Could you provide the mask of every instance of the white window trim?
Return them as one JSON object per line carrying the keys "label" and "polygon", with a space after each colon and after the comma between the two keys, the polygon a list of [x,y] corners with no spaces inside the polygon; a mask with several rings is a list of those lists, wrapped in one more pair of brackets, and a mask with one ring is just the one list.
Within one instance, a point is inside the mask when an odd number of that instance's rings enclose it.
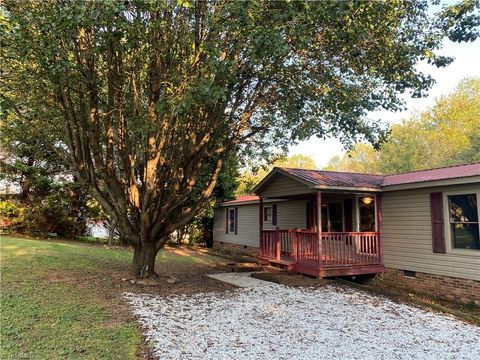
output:
{"label": "white window trim", "polygon": [[448,196],[455,195],[476,194],[477,200],[477,212],[480,221],[480,191],[476,191],[472,189],[472,190],[451,191],[442,193],[443,200],[444,231],[446,246],[446,252],[451,254],[460,255],[471,256],[475,256],[480,257],[480,249],[459,249],[453,248],[451,232],[450,226],[449,211]]}
{"label": "white window trim", "polygon": [[[268,205],[263,207],[263,212],[262,216],[263,218],[263,223],[266,224],[272,225],[273,223],[273,207],[272,205]],[[265,220],[265,209],[266,209],[268,208],[272,209],[270,211],[271,217],[270,215],[270,220]]]}

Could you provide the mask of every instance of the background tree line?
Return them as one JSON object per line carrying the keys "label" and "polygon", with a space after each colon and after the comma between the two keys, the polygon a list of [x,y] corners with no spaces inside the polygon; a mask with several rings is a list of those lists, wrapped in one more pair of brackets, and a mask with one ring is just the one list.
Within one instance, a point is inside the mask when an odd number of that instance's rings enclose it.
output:
{"label": "background tree line", "polygon": [[325,169],[330,170],[390,174],[480,161],[480,78],[467,78],[460,82],[454,91],[450,94],[437,99],[433,106],[422,112],[392,126],[389,135],[376,151],[371,145],[364,143],[357,143],[346,155],[333,157]]}

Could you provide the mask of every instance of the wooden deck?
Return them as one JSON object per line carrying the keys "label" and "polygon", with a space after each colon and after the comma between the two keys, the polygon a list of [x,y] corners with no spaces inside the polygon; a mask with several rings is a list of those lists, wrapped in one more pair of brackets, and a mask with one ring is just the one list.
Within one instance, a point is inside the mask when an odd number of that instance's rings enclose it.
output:
{"label": "wooden deck", "polygon": [[380,234],[375,232],[356,232],[322,233],[320,238],[317,233],[305,230],[292,229],[286,230],[263,230],[260,241],[260,262],[317,277],[344,276],[381,273],[384,269],[381,253],[381,241]]}

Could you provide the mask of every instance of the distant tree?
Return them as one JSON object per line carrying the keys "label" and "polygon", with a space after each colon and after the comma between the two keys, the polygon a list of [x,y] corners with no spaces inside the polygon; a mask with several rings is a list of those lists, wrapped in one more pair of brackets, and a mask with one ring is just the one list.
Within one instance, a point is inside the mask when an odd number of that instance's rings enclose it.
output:
{"label": "distant tree", "polygon": [[462,81],[452,93],[437,100],[431,108],[421,114],[392,127],[391,132],[385,143],[381,147],[379,154],[379,164],[383,173],[395,173],[471,162],[480,161],[480,153],[478,152],[480,135],[480,78],[470,78]]}
{"label": "distant tree", "polygon": [[381,173],[378,153],[371,144],[358,143],[343,156],[339,156],[339,155],[332,157],[327,165],[326,164],[325,170],[338,171],[342,171],[358,173],[369,173],[376,174]]}
{"label": "distant tree", "polygon": [[17,199],[9,200],[11,206],[15,206],[18,210],[14,222],[16,231],[21,232],[57,233],[58,236],[73,238],[84,234],[87,230],[87,220],[91,212],[87,204],[89,197],[88,193],[81,187],[65,164],[52,149],[45,144],[36,132],[30,121],[22,122],[8,115],[0,123],[0,146],[2,153],[0,160],[0,180],[20,186],[20,193]]}
{"label": "distant tree", "polygon": [[332,158],[326,168],[328,170],[381,173],[389,174],[480,161],[480,78],[463,79],[452,93],[437,100],[432,107],[420,114],[393,126],[389,135],[378,151],[368,144],[358,143],[346,155]]}
{"label": "distant tree", "polygon": [[1,107],[9,116],[32,120],[39,137],[59,154],[75,175],[115,222],[121,234],[135,248],[131,271],[134,276],[155,276],[155,257],[172,233],[192,220],[212,194],[226,158],[236,151],[243,157],[262,156],[271,152],[272,147],[286,148],[291,141],[332,134],[347,142],[360,137],[375,143],[382,134],[382,126],[364,119],[366,112],[381,108],[395,111],[403,106],[400,94],[406,92],[419,97],[427,92],[433,80],[415,67],[418,61],[424,60],[442,67],[453,60],[436,54],[445,36],[456,41],[470,41],[478,36],[475,1],[462,1],[430,16],[427,1],[320,1],[316,2],[286,1],[68,1],[26,1],[6,0],[1,7],[2,46]]}
{"label": "distant tree", "polygon": [[269,165],[250,170],[245,170],[240,174],[238,187],[236,191],[237,195],[243,195],[250,194],[255,185],[259,182],[275,167],[287,167],[292,168],[313,169],[317,169],[314,159],[309,156],[301,154],[297,154],[289,157],[281,157]]}

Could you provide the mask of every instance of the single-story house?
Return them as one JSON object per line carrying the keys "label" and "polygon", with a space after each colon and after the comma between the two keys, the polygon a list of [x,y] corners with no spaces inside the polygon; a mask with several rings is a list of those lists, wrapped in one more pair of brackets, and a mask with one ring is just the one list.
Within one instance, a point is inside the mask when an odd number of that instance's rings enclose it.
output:
{"label": "single-story house", "polygon": [[359,275],[364,274],[382,274],[383,280],[424,291],[456,298],[461,301],[480,300],[480,235],[479,231],[480,195],[480,163],[470,164],[384,176],[378,175],[286,168],[275,168],[253,189],[254,195],[241,197],[220,204],[215,211],[213,237],[214,247],[227,247],[256,254],[260,262],[319,277]]}

